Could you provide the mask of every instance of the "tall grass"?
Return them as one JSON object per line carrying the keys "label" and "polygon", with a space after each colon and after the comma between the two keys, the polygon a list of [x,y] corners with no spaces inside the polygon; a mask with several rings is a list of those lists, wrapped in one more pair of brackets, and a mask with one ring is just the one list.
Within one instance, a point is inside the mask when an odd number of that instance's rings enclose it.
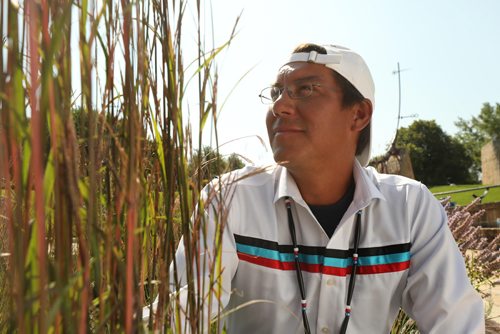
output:
{"label": "tall grass", "polygon": [[[216,57],[231,41],[235,31],[228,32],[227,42],[217,46],[207,46],[204,39],[206,33],[203,4],[198,1],[189,4],[184,0],[104,1],[81,0],[74,2],[66,0],[17,2],[1,0],[0,33],[3,43],[0,59],[0,254],[0,327],[3,332],[34,333],[141,332],[145,330],[141,318],[142,307],[159,295],[158,320],[148,324],[149,330],[171,328],[170,315],[174,311],[169,300],[168,268],[181,235],[187,251],[195,249],[197,238],[191,238],[191,217],[202,205],[200,194],[202,183],[199,177],[188,175],[188,163],[194,150],[201,151],[204,125],[217,122],[217,86]],[[194,13],[195,52],[185,63],[183,32],[186,12]],[[197,94],[190,94],[190,104],[197,106],[197,142],[193,145],[192,127],[184,111],[189,83]],[[201,303],[192,291],[189,295],[191,327],[196,330]],[[193,262],[198,260],[194,251],[186,257]]]}

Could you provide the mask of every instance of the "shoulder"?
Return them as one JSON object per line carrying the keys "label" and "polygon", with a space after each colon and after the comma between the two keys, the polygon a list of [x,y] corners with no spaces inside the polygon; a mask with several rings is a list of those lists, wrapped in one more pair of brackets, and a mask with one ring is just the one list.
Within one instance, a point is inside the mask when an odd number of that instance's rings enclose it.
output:
{"label": "shoulder", "polygon": [[259,186],[263,184],[266,184],[273,180],[278,169],[278,167],[274,165],[268,166],[245,166],[244,168],[236,170],[224,175],[223,179],[231,180],[236,183],[240,186]]}
{"label": "shoulder", "polygon": [[392,187],[405,186],[415,187],[419,187],[423,184],[420,182],[400,175],[388,174],[382,174],[377,172],[375,168],[371,167],[365,167],[364,170],[365,172],[373,181],[382,186]]}
{"label": "shoulder", "polygon": [[413,204],[412,206],[420,207],[422,205],[429,205],[430,203],[439,204],[440,203],[425,185],[419,181],[414,180],[403,176],[390,174],[383,174],[379,173],[372,167],[364,168],[365,175],[373,182],[375,186],[383,195],[387,201],[391,202],[395,199],[403,199],[408,204]]}
{"label": "shoulder", "polygon": [[439,201],[423,183],[403,176],[386,174],[379,174],[374,168],[370,167],[365,169],[375,183],[377,187],[386,199],[386,203],[393,209],[398,207],[403,208],[407,211],[408,219],[414,223],[417,221],[421,221],[425,222],[425,228],[432,229],[437,229],[441,227],[446,220],[446,213],[444,209],[443,203]]}
{"label": "shoulder", "polygon": [[274,166],[246,166],[244,167],[224,174],[219,178],[214,179],[211,183],[224,187],[232,186],[245,187],[260,186],[264,184],[267,184],[273,180],[277,171],[278,167]]}
{"label": "shoulder", "polygon": [[230,193],[232,194],[246,190],[264,187],[272,187],[276,178],[277,173],[280,173],[280,167],[273,165],[271,166],[247,166],[224,174],[219,177],[213,179],[206,187],[205,191],[220,191],[224,193]]}
{"label": "shoulder", "polygon": [[419,181],[414,180],[400,175],[388,174],[383,174],[379,173],[372,167],[365,167],[364,170],[365,174],[374,182],[379,190],[384,191],[400,191],[404,189],[411,191],[418,191],[427,190],[427,187]]}

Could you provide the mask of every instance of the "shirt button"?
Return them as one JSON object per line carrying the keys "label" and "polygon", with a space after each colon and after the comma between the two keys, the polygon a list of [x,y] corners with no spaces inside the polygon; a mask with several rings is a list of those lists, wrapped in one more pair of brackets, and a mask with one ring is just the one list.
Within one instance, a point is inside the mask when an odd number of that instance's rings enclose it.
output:
{"label": "shirt button", "polygon": [[328,287],[329,286],[333,286],[334,284],[334,280],[335,279],[331,278],[329,279],[328,279],[326,283]]}
{"label": "shirt button", "polygon": [[329,333],[330,332],[328,328],[326,327],[324,327],[320,330],[324,333]]}

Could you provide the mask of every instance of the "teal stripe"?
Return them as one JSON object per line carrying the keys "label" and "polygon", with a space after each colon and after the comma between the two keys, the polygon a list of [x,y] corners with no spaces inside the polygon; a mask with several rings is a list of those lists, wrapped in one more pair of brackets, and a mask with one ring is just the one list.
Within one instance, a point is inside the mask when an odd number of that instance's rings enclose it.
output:
{"label": "teal stripe", "polygon": [[326,266],[340,268],[347,268],[347,267],[352,265],[352,259],[350,258],[344,258],[346,259],[340,258],[336,258],[326,257],[324,260],[324,265]]}
{"label": "teal stripe", "polygon": [[[256,247],[240,244],[236,243],[237,251],[246,254],[284,262],[294,262],[294,255],[291,253],[280,253],[279,251]],[[323,264],[323,256],[317,255],[299,254],[299,261],[303,263],[314,264]]]}
{"label": "teal stripe", "polygon": [[359,263],[362,266],[374,265],[387,264],[395,263],[410,261],[410,252],[402,252],[404,253],[389,254],[377,256],[361,257],[360,256]]}
{"label": "teal stripe", "polygon": [[[276,250],[272,250],[236,243],[237,251],[246,254],[265,258],[282,262],[294,262],[294,255],[291,253],[281,253]],[[299,261],[303,263],[312,264],[322,264],[326,266],[340,268],[346,268],[352,265],[352,258],[345,258],[347,259],[340,258],[324,257],[320,255],[299,254]],[[402,253],[391,254],[376,256],[359,257],[359,266],[365,266],[396,263],[410,261],[410,252],[404,252]]]}
{"label": "teal stripe", "polygon": [[[410,261],[410,252],[402,252],[404,253],[389,254],[385,255],[375,256],[359,257],[359,266],[366,266],[396,263]],[[332,267],[345,268],[352,266],[352,258],[343,259],[335,258],[325,258],[324,265]]]}
{"label": "teal stripe", "polygon": [[286,255],[290,255],[293,262],[293,256],[292,254],[280,253],[278,251],[255,247],[241,244],[236,243],[237,249],[237,251],[243,253],[254,256],[257,256],[280,261],[288,262],[289,261],[284,261],[284,258],[289,257]]}
{"label": "teal stripe", "polygon": [[314,255],[300,254],[299,252],[299,261],[304,263],[311,264],[322,264],[324,261],[324,257],[320,255]]}

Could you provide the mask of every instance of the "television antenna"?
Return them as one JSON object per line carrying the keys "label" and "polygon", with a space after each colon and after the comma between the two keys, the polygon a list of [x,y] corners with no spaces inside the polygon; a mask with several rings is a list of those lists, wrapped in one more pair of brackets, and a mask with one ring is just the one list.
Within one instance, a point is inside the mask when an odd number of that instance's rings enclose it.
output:
{"label": "television antenna", "polygon": [[392,74],[397,74],[398,76],[398,113],[396,131],[395,137],[393,142],[395,143],[397,136],[398,133],[400,120],[406,118],[413,118],[418,117],[418,114],[405,115],[401,116],[401,77],[400,73],[409,69],[402,69],[400,68],[400,64],[401,63],[397,62],[397,70],[392,71]]}
{"label": "television antenna", "polygon": [[[401,115],[401,77],[400,73],[408,69],[401,69],[398,61],[397,66],[397,70],[395,70],[391,73],[398,75],[398,110],[397,123],[396,130],[394,138],[391,143],[386,152],[383,156],[376,159],[375,163],[377,170],[382,173],[391,173],[400,174],[402,171],[402,150],[396,147],[396,143],[398,134],[400,120],[404,118],[417,117],[417,114],[407,115]],[[391,157],[395,157],[396,160],[392,162],[389,167],[389,161]]]}

